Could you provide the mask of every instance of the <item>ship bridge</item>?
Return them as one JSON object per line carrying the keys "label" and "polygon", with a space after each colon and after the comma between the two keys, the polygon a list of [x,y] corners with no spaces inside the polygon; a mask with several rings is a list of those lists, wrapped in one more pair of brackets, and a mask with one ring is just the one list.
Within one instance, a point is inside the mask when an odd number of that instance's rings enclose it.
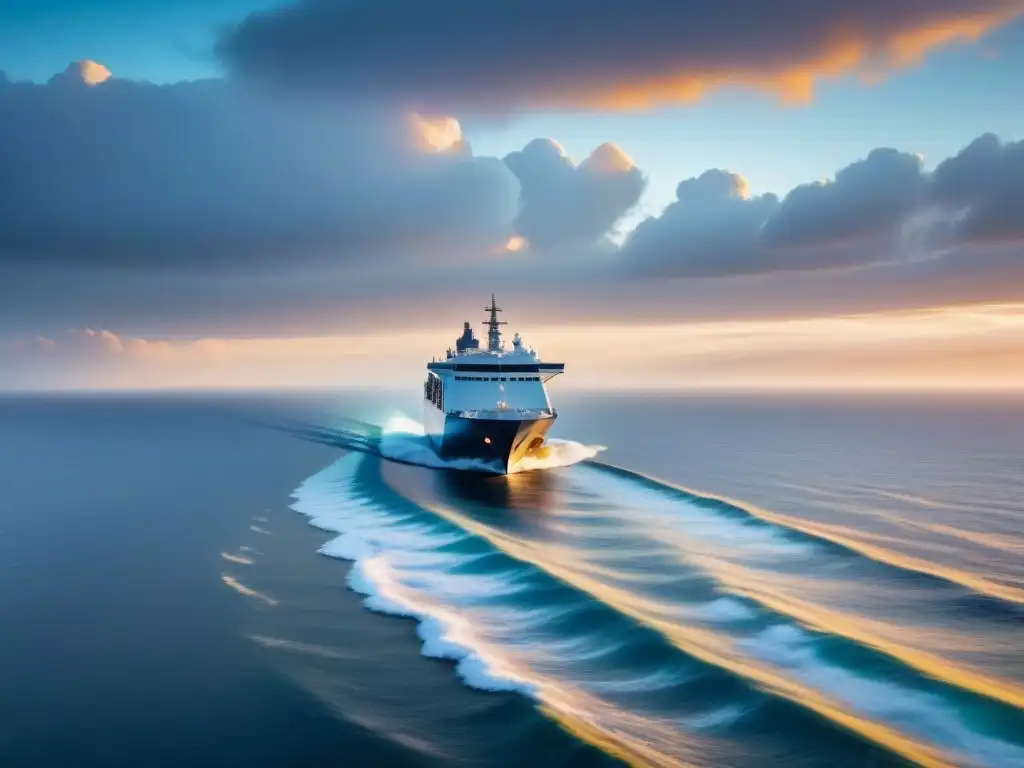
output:
{"label": "ship bridge", "polygon": [[[511,349],[505,348],[500,327],[508,323],[497,319],[500,311],[493,294],[490,305],[484,308],[489,317],[484,323],[487,329],[487,349],[482,351],[468,321],[464,323],[462,335],[456,340],[455,350],[448,349],[444,360],[428,363],[428,378],[427,391],[433,392],[432,398],[442,412],[451,413],[485,410],[517,410],[553,414],[544,384],[564,371],[564,363],[543,362],[535,350],[526,346],[518,333],[513,336]],[[436,383],[430,384],[430,377],[436,377]]]}

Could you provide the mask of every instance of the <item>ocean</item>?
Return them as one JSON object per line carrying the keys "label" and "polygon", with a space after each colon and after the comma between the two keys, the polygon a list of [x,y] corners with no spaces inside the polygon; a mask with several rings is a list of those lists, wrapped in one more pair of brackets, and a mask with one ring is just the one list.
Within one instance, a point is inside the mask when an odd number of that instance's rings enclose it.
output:
{"label": "ocean", "polygon": [[560,413],[549,455],[509,478],[446,469],[418,436],[418,391],[7,396],[0,401],[0,765],[7,766],[854,766],[925,765],[1024,767],[1024,397],[1011,395],[574,393],[551,388]]}

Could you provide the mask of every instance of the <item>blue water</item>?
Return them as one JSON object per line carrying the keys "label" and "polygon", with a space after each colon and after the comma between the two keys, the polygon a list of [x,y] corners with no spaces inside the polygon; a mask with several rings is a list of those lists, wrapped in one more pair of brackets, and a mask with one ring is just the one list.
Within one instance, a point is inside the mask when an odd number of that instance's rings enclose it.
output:
{"label": "blue water", "polygon": [[[9,534],[0,538],[0,600],[15,640],[4,645],[0,707],[0,763],[18,765],[198,764],[323,765],[357,757],[358,764],[643,765],[1024,765],[1024,401],[1012,398],[561,395],[554,451],[524,472],[505,478],[445,470],[416,433],[415,405],[406,395],[346,394],[1,402],[0,480]],[[59,744],[43,738],[54,727],[66,734]]]}

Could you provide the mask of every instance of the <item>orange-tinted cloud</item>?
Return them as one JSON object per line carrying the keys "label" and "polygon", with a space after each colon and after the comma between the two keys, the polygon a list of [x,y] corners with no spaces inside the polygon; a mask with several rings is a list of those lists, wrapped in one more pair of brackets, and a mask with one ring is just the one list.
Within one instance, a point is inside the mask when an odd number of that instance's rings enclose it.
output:
{"label": "orange-tinted cloud", "polygon": [[103,65],[98,62],[91,60],[82,60],[70,65],[68,73],[77,73],[77,75],[85,85],[92,86],[99,85],[112,77],[112,73]]}
{"label": "orange-tinted cloud", "polygon": [[646,178],[630,157],[617,145],[610,143],[601,144],[577,166],[565,153],[563,148],[553,139],[539,138],[528,143],[522,150],[509,154],[504,161],[520,181],[520,211],[515,223],[516,233],[537,250],[548,250],[597,242],[606,236],[623,216],[636,205],[646,186]]}
{"label": "orange-tinted cloud", "polygon": [[528,241],[523,237],[519,235],[512,235],[504,245],[504,250],[510,253],[514,253],[522,250],[529,245]]}
{"label": "orange-tinted cloud", "polygon": [[418,149],[429,152],[446,152],[458,149],[462,144],[462,132],[460,124],[455,118],[447,116],[423,116],[413,113],[410,117],[413,133],[414,142]]}
{"label": "orange-tinted cloud", "polygon": [[696,101],[710,91],[728,87],[744,87],[773,93],[786,102],[807,102],[820,80],[850,74],[872,83],[891,70],[914,65],[932,51],[958,43],[970,43],[1024,13],[1024,0],[721,0],[715,3],[680,0],[635,0],[626,6],[619,0],[519,0],[482,4],[475,0],[379,0],[337,4],[300,0],[279,10],[252,15],[222,39],[218,51],[233,73],[283,82],[291,87],[390,96],[413,108],[450,112],[458,109],[581,108],[628,110]]}

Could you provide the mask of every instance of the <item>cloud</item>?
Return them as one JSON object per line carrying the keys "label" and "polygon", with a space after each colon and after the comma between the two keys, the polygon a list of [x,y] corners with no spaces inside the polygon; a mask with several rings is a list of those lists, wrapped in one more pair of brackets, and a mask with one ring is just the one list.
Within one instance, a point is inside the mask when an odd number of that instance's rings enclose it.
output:
{"label": "cloud", "polygon": [[224,81],[187,82],[163,86],[117,79],[98,62],[76,62],[44,85],[0,82],[0,264],[51,264],[72,267],[238,274],[242,271],[295,271],[306,267],[368,269],[418,260],[425,269],[488,259],[505,244],[542,250],[587,246],[603,238],[637,202],[647,181],[621,148],[604,143],[576,167],[554,142],[540,139],[503,159],[474,156],[456,119],[367,102],[326,103],[253,90]]}
{"label": "cloud", "polygon": [[[86,64],[76,64],[44,85],[0,82],[0,334],[56,338],[68,327],[109,328],[122,340],[134,337],[348,333],[429,321],[457,328],[466,317],[467,296],[489,296],[492,291],[526,317],[543,316],[554,321],[668,319],[729,315],[792,314],[1014,299],[1024,275],[1024,234],[1019,226],[1021,145],[985,136],[929,174],[918,156],[883,147],[841,170],[828,182],[802,185],[785,197],[752,194],[741,174],[713,169],[679,183],[675,202],[628,233],[621,248],[608,237],[641,195],[647,178],[621,147],[604,143],[575,165],[552,139],[538,139],[503,159],[475,156],[453,117],[372,102],[309,99],[218,80],[162,86],[122,80]],[[101,334],[82,343],[113,344]]]}
{"label": "cloud", "polygon": [[694,101],[710,89],[739,85],[771,91],[788,100],[806,100],[819,79],[853,73],[875,76],[891,68],[913,64],[930,51],[960,41],[972,41],[1024,12],[1021,0],[728,0],[712,3],[695,0],[635,0],[627,6],[617,0],[511,0],[490,4],[472,0],[350,0],[346,2],[297,0],[289,5],[253,14],[221,38],[217,52],[232,73],[317,91],[385,96],[420,111],[512,110],[523,107],[628,109]]}
{"label": "cloud", "polygon": [[751,273],[770,269],[760,247],[761,230],[779,207],[778,197],[770,194],[750,198],[746,180],[737,173],[713,168],[700,176],[682,181],[677,187],[677,200],[668,206],[660,217],[648,217],[629,235],[623,247],[622,259],[626,268],[641,274],[707,276]]}
{"label": "cloud", "polygon": [[94,60],[80,60],[69,65],[64,72],[55,75],[50,79],[51,84],[75,87],[79,85],[94,86],[105,82],[113,76],[109,69]]}
{"label": "cloud", "polygon": [[646,185],[646,179],[634,162],[618,147],[609,143],[602,144],[577,166],[564,152],[561,146],[552,139],[534,139],[522,149],[505,157],[504,162],[518,178],[521,186],[521,210],[515,222],[516,232],[535,248],[547,249],[595,242],[607,234],[622,217],[637,204]]}
{"label": "cloud", "polygon": [[1002,143],[995,135],[987,134],[978,138],[955,156],[944,161],[935,169],[930,186],[931,198],[955,215],[951,233],[955,240],[982,243],[1007,242],[1024,239],[1024,141]]}
{"label": "cloud", "polygon": [[773,246],[821,246],[876,236],[881,233],[895,230],[907,216],[921,204],[926,185],[922,157],[888,148],[880,148],[872,151],[867,157],[841,169],[832,180],[801,185],[787,195],[778,211],[767,222],[760,239]]}
{"label": "cloud", "polygon": [[253,269],[268,264],[324,262],[356,264],[391,254],[484,249],[508,239],[518,207],[519,183],[500,159],[473,157],[453,119],[420,117],[394,108],[365,104],[327,105],[269,96],[219,81],[189,82],[163,86],[117,79],[95,61],[74,64],[45,85],[2,81],[0,92],[0,259],[137,268]]}
{"label": "cloud", "polygon": [[959,154],[941,163],[933,174],[924,171],[922,156],[882,147],[838,171],[833,179],[797,186],[781,202],[772,194],[750,197],[745,180],[737,174],[717,169],[680,183],[676,200],[660,216],[647,218],[628,236],[622,251],[622,268],[639,275],[718,276],[826,269],[933,259],[946,253],[946,265],[958,256],[972,259],[965,246],[996,246],[989,258],[1000,266],[1024,247],[1024,142],[1002,144],[995,136],[981,136]]}

